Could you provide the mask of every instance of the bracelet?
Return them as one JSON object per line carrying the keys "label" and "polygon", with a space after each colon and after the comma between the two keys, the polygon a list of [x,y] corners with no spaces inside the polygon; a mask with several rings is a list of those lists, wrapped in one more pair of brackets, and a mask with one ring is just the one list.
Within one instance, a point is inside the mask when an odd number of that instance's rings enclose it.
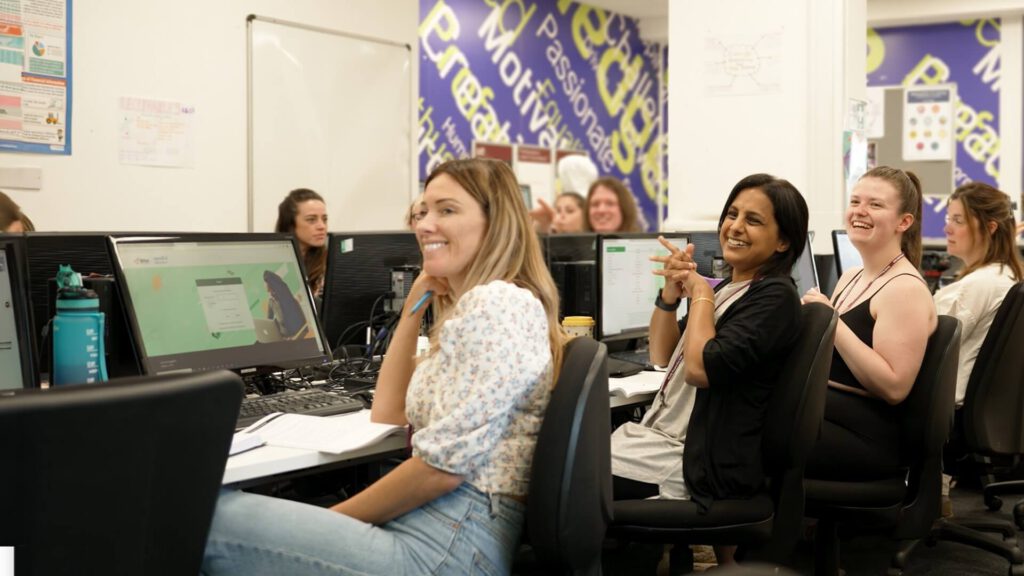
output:
{"label": "bracelet", "polygon": [[703,301],[712,304],[713,307],[715,304],[714,300],[711,299],[706,297],[699,297],[691,300],[691,305],[695,303]]}

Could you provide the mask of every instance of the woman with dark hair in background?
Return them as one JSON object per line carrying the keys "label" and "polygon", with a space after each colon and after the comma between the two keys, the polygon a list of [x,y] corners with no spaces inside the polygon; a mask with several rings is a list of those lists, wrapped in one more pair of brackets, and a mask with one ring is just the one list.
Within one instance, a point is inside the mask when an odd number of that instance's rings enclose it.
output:
{"label": "woman with dark hair in background", "polygon": [[921,259],[921,223],[922,195],[919,181],[912,173],[881,165],[865,173],[852,190],[845,216],[847,234],[863,259],[863,268],[848,269],[838,281],[831,300],[813,288],[804,297],[804,302],[820,302],[836,308],[839,318],[821,436],[811,455],[805,475],[816,479],[870,480],[888,476],[901,466],[898,405],[908,396],[919,372],[929,337],[937,325],[936,309],[928,288],[918,269]]}
{"label": "woman with dark hair in background", "polygon": [[585,215],[585,230],[600,233],[625,232],[641,232],[643,228],[640,222],[636,200],[633,195],[620,180],[610,177],[602,177],[593,182],[588,191]]}
{"label": "woman with dark hair in background", "polygon": [[279,233],[293,234],[298,242],[303,259],[309,287],[317,297],[321,295],[326,264],[327,218],[326,205],[323,198],[312,190],[304,188],[292,190],[279,205],[275,231]]}

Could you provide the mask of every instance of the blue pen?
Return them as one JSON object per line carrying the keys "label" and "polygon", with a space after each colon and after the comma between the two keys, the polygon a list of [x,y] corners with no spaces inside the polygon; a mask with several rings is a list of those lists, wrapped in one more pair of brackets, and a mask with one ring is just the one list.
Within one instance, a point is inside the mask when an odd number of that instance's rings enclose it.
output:
{"label": "blue pen", "polygon": [[414,305],[410,311],[410,315],[415,314],[433,294],[433,293],[430,289],[424,293]]}

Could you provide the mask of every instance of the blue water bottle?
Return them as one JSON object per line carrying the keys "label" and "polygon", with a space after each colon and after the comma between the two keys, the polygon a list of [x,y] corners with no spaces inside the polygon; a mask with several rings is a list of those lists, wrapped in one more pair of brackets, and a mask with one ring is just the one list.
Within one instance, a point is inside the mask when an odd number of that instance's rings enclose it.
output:
{"label": "blue water bottle", "polygon": [[81,275],[73,271],[70,266],[62,265],[57,275],[58,291],[56,301],[56,314],[52,322],[53,366],[50,385],[93,383],[107,380],[104,349],[104,338],[105,320],[104,315],[99,309],[99,300],[96,293],[82,286]]}

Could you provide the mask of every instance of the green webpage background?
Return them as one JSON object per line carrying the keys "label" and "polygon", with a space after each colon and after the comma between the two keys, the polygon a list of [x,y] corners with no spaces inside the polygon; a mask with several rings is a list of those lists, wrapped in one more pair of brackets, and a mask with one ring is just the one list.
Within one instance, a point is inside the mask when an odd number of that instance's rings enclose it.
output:
{"label": "green webpage background", "polygon": [[248,307],[253,318],[267,318],[269,294],[263,279],[264,272],[269,270],[281,276],[292,294],[299,294],[306,290],[296,265],[270,262],[263,264],[249,264],[137,268],[125,270],[125,275],[130,287],[132,302],[147,355],[158,356],[253,345],[256,341],[256,332],[252,329],[210,333],[196,281],[217,278],[241,278]]}

